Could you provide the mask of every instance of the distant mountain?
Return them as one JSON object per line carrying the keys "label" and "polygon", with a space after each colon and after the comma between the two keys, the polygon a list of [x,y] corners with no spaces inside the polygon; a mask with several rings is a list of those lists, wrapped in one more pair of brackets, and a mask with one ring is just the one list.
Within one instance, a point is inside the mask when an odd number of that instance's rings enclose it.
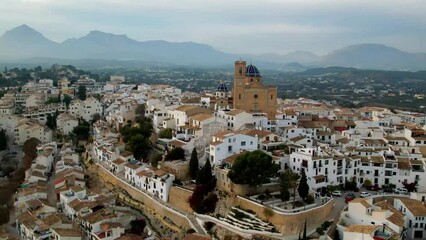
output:
{"label": "distant mountain", "polygon": [[375,69],[398,70],[413,70],[426,69],[426,53],[410,53],[404,52],[398,49],[379,44],[359,44],[357,45],[351,45],[341,49],[332,52],[322,57],[321,62],[323,66],[331,65],[336,66],[353,67],[365,69]]}
{"label": "distant mountain", "polygon": [[57,43],[46,38],[40,33],[26,25],[22,25],[4,33],[0,38],[0,60],[12,62],[24,61],[28,62],[43,59],[61,59],[65,61],[84,59],[91,59],[91,63],[97,59],[120,65],[134,64],[141,62],[175,65],[183,65],[217,67],[232,66],[235,59],[241,58],[250,60],[263,69],[274,69],[286,71],[302,71],[310,67],[337,66],[352,67],[367,69],[404,70],[419,70],[426,69],[426,53],[407,53],[398,49],[378,44],[366,44],[352,45],[332,52],[323,56],[319,56],[310,52],[302,51],[293,52],[282,55],[273,53],[256,55],[248,54],[230,54],[219,51],[208,45],[191,42],[171,42],[159,40],[153,41],[139,41],[129,38],[125,35],[118,35],[94,30],[82,37],[69,39],[61,43]]}
{"label": "distant mountain", "polygon": [[52,57],[58,45],[58,44],[48,39],[38,32],[28,26],[24,24],[13,29],[5,32],[0,38],[0,58],[6,59],[9,58],[24,58],[37,56],[38,57]]}

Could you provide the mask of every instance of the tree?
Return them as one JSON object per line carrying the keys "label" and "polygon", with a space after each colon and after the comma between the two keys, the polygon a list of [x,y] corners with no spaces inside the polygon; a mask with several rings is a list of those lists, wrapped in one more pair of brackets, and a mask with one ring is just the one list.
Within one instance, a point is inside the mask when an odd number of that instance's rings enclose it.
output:
{"label": "tree", "polygon": [[36,138],[30,138],[24,142],[23,149],[24,154],[23,161],[24,171],[30,167],[32,162],[37,156],[37,146],[42,142]]}
{"label": "tree", "polygon": [[66,107],[68,108],[70,103],[72,100],[72,98],[68,95],[65,94],[63,97],[62,102],[65,103]]}
{"label": "tree", "polygon": [[185,157],[185,150],[180,147],[177,147],[173,149],[166,155],[165,160],[177,160],[184,159]]}
{"label": "tree", "polygon": [[6,131],[4,129],[0,129],[0,150],[5,150],[7,147],[7,138]]}
{"label": "tree", "polygon": [[408,192],[413,192],[417,190],[416,185],[416,183],[414,182],[410,183],[406,182],[403,182],[404,187],[406,188]]}
{"label": "tree", "polygon": [[283,173],[281,173],[280,179],[281,183],[281,187],[287,187],[287,190],[285,191],[288,191],[288,188],[293,188],[293,208],[295,205],[295,203],[296,189],[298,185],[298,181],[300,177],[300,175],[294,172],[290,169],[286,169]]}
{"label": "tree", "polygon": [[309,193],[309,186],[307,182],[307,178],[305,172],[305,171],[302,167],[300,182],[299,181],[298,191],[299,195],[302,199],[306,199]]}
{"label": "tree", "polygon": [[164,138],[171,139],[172,137],[172,129],[170,128],[165,128],[167,129],[162,129],[159,133],[158,137],[160,138]]}
{"label": "tree", "polygon": [[372,186],[372,183],[370,179],[365,179],[363,185],[365,186],[363,187],[368,187]]}
{"label": "tree", "polygon": [[145,117],[145,106],[144,104],[141,104],[137,105],[137,106],[135,110],[135,120],[138,122],[144,119]]}
{"label": "tree", "polygon": [[260,150],[256,150],[256,151],[244,153],[237,157],[230,171],[227,176],[236,184],[247,184],[251,187],[256,187],[259,185],[269,182],[271,177],[277,174],[278,166],[272,162],[272,157]]}
{"label": "tree", "polygon": [[90,135],[90,127],[87,125],[80,124],[73,129],[73,133],[76,135],[78,140],[88,140],[88,139]]}
{"label": "tree", "polygon": [[87,95],[87,91],[86,86],[82,85],[80,86],[79,86],[77,94],[77,96],[80,100],[84,101],[86,99]]}
{"label": "tree", "polygon": [[141,235],[144,231],[146,226],[146,222],[142,219],[138,220],[132,220],[130,223],[131,228],[130,231],[132,234]]}
{"label": "tree", "polygon": [[101,115],[99,113],[95,113],[92,117],[92,123],[94,123],[100,120],[101,119]]}
{"label": "tree", "polygon": [[146,138],[141,134],[135,134],[137,135],[131,137],[129,141],[127,142],[126,147],[127,150],[132,152],[136,160],[141,160],[147,157],[150,145],[147,138]]}
{"label": "tree", "polygon": [[303,236],[303,240],[307,240],[307,219],[305,219],[304,227]]}
{"label": "tree", "polygon": [[197,174],[198,168],[198,155],[195,147],[194,147],[192,152],[189,164],[189,172],[191,179],[195,179]]}
{"label": "tree", "polygon": [[47,114],[46,126],[53,130],[57,129],[56,128],[56,119],[53,115],[52,117],[52,114]]}
{"label": "tree", "polygon": [[47,101],[44,103],[47,104],[60,103],[61,101],[59,96],[52,96],[54,97],[49,97]]}
{"label": "tree", "polygon": [[213,180],[206,184],[196,185],[192,195],[189,197],[188,201],[191,207],[195,212],[204,214],[205,213],[213,212],[215,209],[218,199],[216,195],[212,193],[216,185],[216,182],[214,178]]}
{"label": "tree", "polygon": [[214,178],[212,174],[212,172],[211,165],[209,160],[207,160],[204,165],[201,169],[197,171],[196,176],[196,184],[198,185],[207,184],[211,182]]}

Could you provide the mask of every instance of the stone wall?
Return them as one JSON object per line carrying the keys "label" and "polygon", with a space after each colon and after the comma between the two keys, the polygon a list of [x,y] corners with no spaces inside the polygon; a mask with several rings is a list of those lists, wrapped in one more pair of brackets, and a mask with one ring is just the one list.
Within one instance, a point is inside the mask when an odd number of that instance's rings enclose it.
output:
{"label": "stone wall", "polygon": [[237,203],[241,208],[245,209],[249,209],[255,212],[257,216],[264,220],[272,223],[276,228],[279,231],[284,235],[297,235],[299,231],[303,230],[305,219],[307,222],[308,232],[315,230],[315,228],[321,224],[325,221],[330,219],[327,218],[331,212],[334,205],[334,201],[330,201],[326,204],[319,207],[304,211],[305,212],[291,213],[284,213],[278,212],[274,210],[273,216],[267,218],[264,213],[265,206],[256,203],[242,197],[238,197]]}
{"label": "stone wall", "polygon": [[121,194],[120,198],[127,202],[131,202],[133,206],[139,206],[138,208],[143,211],[148,211],[167,226],[168,226],[172,229],[187,230],[193,227],[191,225],[186,217],[182,214],[176,212],[165,206],[159,202],[160,200],[153,199],[152,197],[137,190],[131,186],[125,183],[103,168],[97,165],[94,165],[99,175],[101,180],[107,184],[105,185],[110,185],[117,189],[117,188],[123,190],[128,194]]}
{"label": "stone wall", "polygon": [[180,210],[184,212],[191,213],[192,215],[193,211],[188,202],[189,197],[192,195],[192,192],[183,188],[175,187],[174,186],[170,188],[169,197],[169,203],[174,206]]}

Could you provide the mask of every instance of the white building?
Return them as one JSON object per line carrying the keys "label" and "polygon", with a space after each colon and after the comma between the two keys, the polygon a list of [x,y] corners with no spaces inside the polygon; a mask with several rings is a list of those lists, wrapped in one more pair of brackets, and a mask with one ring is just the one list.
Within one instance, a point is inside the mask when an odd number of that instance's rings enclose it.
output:
{"label": "white building", "polygon": [[85,121],[90,122],[95,114],[100,114],[98,115],[102,116],[103,110],[102,104],[95,98],[94,97],[90,97],[83,101],[76,99],[71,102],[69,108],[69,113],[72,115],[77,118],[83,118]]}
{"label": "white building", "polygon": [[57,126],[57,130],[58,130],[64,134],[68,134],[72,132],[74,128],[78,126],[79,123],[77,118],[70,114],[64,113],[59,115],[58,114],[56,121]]}

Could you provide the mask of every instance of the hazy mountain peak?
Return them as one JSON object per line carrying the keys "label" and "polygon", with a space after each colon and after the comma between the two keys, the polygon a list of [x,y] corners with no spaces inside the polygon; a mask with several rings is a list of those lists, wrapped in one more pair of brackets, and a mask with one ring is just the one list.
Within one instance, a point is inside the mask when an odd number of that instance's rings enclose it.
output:
{"label": "hazy mountain peak", "polygon": [[42,38],[46,40],[48,40],[48,39],[44,37],[41,33],[37,31],[25,24],[23,24],[21,25],[16,27],[12,29],[5,32],[2,36],[2,37],[9,38],[18,38],[15,40],[19,40],[19,38]]}

